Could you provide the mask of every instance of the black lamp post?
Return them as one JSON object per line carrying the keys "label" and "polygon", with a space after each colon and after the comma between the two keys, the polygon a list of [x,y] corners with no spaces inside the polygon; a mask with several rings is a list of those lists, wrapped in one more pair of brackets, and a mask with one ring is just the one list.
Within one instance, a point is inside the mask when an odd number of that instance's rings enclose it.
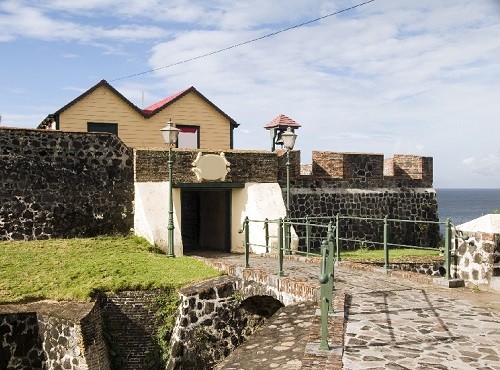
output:
{"label": "black lamp post", "polygon": [[168,146],[169,149],[168,154],[168,169],[169,191],[169,202],[168,213],[169,213],[167,230],[168,246],[168,257],[175,257],[174,250],[174,231],[173,214],[173,210],[172,171],[173,164],[172,157],[172,147],[176,147],[178,136],[180,130],[176,128],[169,119],[167,126],[161,129],[164,141]]}

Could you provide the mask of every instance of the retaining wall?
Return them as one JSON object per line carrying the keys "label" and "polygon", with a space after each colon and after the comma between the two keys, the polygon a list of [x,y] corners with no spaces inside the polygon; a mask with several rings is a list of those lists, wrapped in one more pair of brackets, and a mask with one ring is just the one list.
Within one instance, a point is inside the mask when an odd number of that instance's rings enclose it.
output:
{"label": "retaining wall", "polygon": [[[108,351],[102,335],[102,322],[99,309],[92,308],[88,311],[89,305],[83,304],[38,302],[33,304],[23,305],[10,305],[10,307],[0,306],[1,311],[0,316],[0,369],[37,369],[110,370]],[[11,312],[16,309],[22,312]]]}
{"label": "retaining wall", "polygon": [[269,317],[283,305],[271,297],[259,296],[243,300],[237,287],[239,279],[229,276],[223,276],[207,281],[180,290],[181,302],[171,341],[171,350],[167,369],[204,370],[212,369],[215,363],[228,355],[249,336],[253,334],[254,330],[263,323],[264,319]]}
{"label": "retaining wall", "polygon": [[86,237],[109,234],[128,233],[133,226],[133,183],[132,152],[114,135],[103,133],[76,133],[55,131],[14,129],[0,128],[0,178],[2,185],[0,189],[0,240],[28,240],[53,238]]}

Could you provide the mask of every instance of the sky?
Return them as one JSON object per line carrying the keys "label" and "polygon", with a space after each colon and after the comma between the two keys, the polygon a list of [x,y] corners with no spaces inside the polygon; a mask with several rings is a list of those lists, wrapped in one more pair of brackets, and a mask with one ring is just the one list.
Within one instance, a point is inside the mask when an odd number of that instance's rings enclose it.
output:
{"label": "sky", "polygon": [[[238,0],[88,0],[82,1],[52,0],[0,0],[0,126],[35,128],[44,118],[104,79],[139,107],[145,107],[192,85],[239,124],[234,134],[234,148],[271,150],[271,138],[263,126],[282,113],[301,124],[295,148],[301,151],[302,163],[310,163],[312,150],[379,153],[389,158],[396,154],[414,154],[434,157],[434,188],[500,188],[500,0],[375,0],[346,11],[366,0]],[[196,57],[229,48],[202,58]]]}

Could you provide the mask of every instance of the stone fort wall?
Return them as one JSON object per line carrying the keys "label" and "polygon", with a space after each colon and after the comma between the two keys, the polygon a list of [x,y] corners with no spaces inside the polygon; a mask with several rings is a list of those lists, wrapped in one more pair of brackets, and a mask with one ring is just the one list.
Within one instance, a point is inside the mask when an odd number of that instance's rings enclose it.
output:
{"label": "stone fort wall", "polygon": [[[332,218],[336,215],[372,218],[382,218],[387,215],[391,219],[417,220],[422,221],[438,221],[438,209],[436,193],[432,187],[433,177],[433,158],[411,155],[396,155],[392,158],[386,160],[382,154],[318,152],[312,152],[312,165],[300,165],[300,151],[290,152],[291,218],[302,218],[307,216]],[[436,246],[439,239],[439,229],[437,225],[390,222],[389,242],[409,245]],[[382,242],[383,234],[383,223],[379,221],[351,220],[342,220],[340,227],[340,237],[344,238]],[[283,191],[283,197],[286,197],[286,152],[279,152],[279,168],[278,179]],[[325,233],[318,229],[312,236],[316,241],[312,248],[319,248],[319,240]],[[297,225],[296,231],[303,246],[305,237],[305,228]],[[359,243],[343,241],[342,249],[354,249],[359,247]],[[368,243],[368,247],[377,245]]]}
{"label": "stone fort wall", "polygon": [[[1,128],[0,133],[0,177],[2,184],[0,191],[0,240],[28,240],[61,237],[86,237],[99,235],[128,233],[133,226],[134,182],[161,182],[167,179],[167,152],[163,150],[136,149],[135,154],[114,135],[103,133],[81,133]],[[337,214],[364,217],[384,217],[434,221],[438,220],[436,194],[432,187],[432,158],[409,155],[396,155],[389,160],[380,154],[354,153],[339,153],[319,151],[312,152],[312,165],[300,166],[300,151],[292,151],[291,156],[291,215],[297,218],[309,215],[331,217]],[[286,184],[286,152],[232,150],[224,152],[232,167],[223,183],[280,183],[285,198]],[[174,152],[174,183],[186,184],[197,183],[197,178],[191,169],[198,150],[176,150]],[[428,244],[434,242],[438,235],[436,228],[422,229],[415,225],[401,224],[392,228],[391,241],[408,242],[416,239]],[[343,237],[359,236],[380,238],[380,226],[365,226],[355,223],[342,226]],[[203,154],[217,151],[202,150]],[[299,237],[303,234],[299,227]]]}
{"label": "stone fort wall", "polygon": [[1,128],[0,133],[0,235],[0,240],[28,240],[53,238],[88,237],[100,235],[128,233],[133,226],[133,185],[132,152],[115,135],[107,134],[72,133],[55,131],[15,129]]}

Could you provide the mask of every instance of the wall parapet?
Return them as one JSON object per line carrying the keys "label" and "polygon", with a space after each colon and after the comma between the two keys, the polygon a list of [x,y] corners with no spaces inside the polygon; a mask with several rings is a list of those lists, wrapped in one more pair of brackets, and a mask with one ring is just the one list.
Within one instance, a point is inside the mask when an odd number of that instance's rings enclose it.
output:
{"label": "wall parapet", "polygon": [[[217,154],[224,153],[227,160],[230,164],[230,170],[224,181],[213,181],[219,183],[221,182],[230,184],[235,183],[248,183],[253,182],[272,183],[277,182],[277,159],[274,153],[264,151],[226,150],[217,151],[213,150],[205,150],[173,149],[172,152],[174,158],[173,165],[173,178],[174,184],[180,183],[195,184],[199,182],[194,171],[192,171],[193,165],[198,153],[207,154]],[[168,180],[168,169],[167,164],[168,150],[140,149],[134,149],[135,177],[135,182],[162,182]],[[205,180],[204,183],[210,183]]]}
{"label": "wall parapet", "polygon": [[[415,188],[432,187],[433,177],[433,158],[414,155],[395,154],[393,158],[385,159],[383,154],[319,151],[312,151],[312,164],[300,164],[300,151],[291,151],[290,156],[290,175],[294,185],[308,187],[319,182],[338,188],[355,186],[361,188],[380,187],[404,187]],[[286,151],[276,151],[280,168],[278,174],[279,182],[283,184],[286,180]]]}

